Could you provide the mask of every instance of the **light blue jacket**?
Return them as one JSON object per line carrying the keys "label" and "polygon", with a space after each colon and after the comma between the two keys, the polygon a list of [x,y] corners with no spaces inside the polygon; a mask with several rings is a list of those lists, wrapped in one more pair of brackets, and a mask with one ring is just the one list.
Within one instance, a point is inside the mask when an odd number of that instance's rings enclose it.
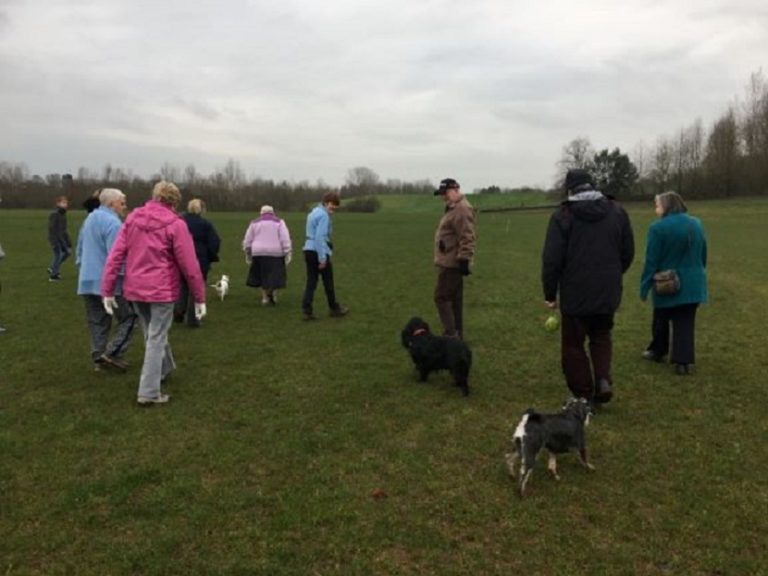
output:
{"label": "light blue jacket", "polygon": [[[667,308],[687,304],[704,303],[708,300],[707,277],[707,240],[700,220],[685,213],[673,213],[665,216],[653,223],[648,231],[645,263],[641,278],[640,293],[642,299],[646,298],[649,292],[653,292],[653,305],[657,308]],[[653,274],[668,269],[675,269],[680,279],[680,290],[674,295],[658,296],[653,289]]]}
{"label": "light blue jacket", "polygon": [[332,232],[332,224],[330,215],[326,209],[322,204],[318,204],[307,216],[306,227],[306,240],[302,251],[315,251],[318,255],[318,261],[322,263],[326,262],[327,258],[332,255],[332,250],[329,243]]}
{"label": "light blue jacket", "polygon": [[[101,283],[102,275],[109,251],[116,239],[122,223],[116,212],[109,208],[101,206],[89,214],[82,225],[78,236],[76,254],[76,263],[79,267],[79,276],[77,294],[82,295],[101,295]],[[121,282],[118,282],[117,294],[121,293]]]}

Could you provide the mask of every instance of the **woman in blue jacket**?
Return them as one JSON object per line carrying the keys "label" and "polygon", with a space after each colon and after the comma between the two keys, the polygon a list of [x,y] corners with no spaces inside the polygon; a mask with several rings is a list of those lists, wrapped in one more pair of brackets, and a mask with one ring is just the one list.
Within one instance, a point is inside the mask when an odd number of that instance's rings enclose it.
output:
{"label": "woman in blue jacket", "polygon": [[[641,278],[640,293],[641,298],[644,302],[652,290],[653,307],[652,340],[643,354],[644,359],[661,362],[668,352],[670,341],[670,322],[672,326],[672,342],[670,362],[675,365],[675,372],[679,375],[690,374],[690,365],[695,363],[695,316],[699,304],[708,300],[706,267],[707,259],[707,244],[705,235],[700,219],[687,215],[687,208],[682,198],[676,192],[666,192],[655,196],[655,210],[659,219],[651,225],[648,232],[645,263]],[[663,295],[655,293],[653,277],[656,272],[674,269],[680,280],[679,290],[675,294]]]}

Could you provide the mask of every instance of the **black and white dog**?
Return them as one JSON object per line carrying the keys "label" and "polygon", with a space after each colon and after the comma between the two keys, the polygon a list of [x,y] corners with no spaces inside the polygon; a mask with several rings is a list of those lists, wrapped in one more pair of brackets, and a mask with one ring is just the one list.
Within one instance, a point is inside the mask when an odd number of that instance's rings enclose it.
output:
{"label": "black and white dog", "polygon": [[413,317],[407,323],[401,334],[402,344],[409,352],[419,374],[420,381],[425,382],[432,371],[448,370],[453,377],[456,385],[461,388],[465,397],[469,394],[469,385],[468,380],[472,359],[471,349],[461,339],[433,335],[428,324],[419,317]]}
{"label": "black and white dog", "polygon": [[582,398],[570,398],[562,407],[558,414],[541,414],[530,408],[523,415],[514,432],[513,439],[514,452],[505,455],[510,475],[518,480],[518,492],[520,497],[524,497],[526,486],[532,473],[538,453],[544,448],[549,452],[548,470],[555,479],[559,480],[556,467],[556,455],[577,449],[582,463],[587,470],[595,470],[588,460],[585,433],[585,428],[588,424],[593,410],[588,401]]}

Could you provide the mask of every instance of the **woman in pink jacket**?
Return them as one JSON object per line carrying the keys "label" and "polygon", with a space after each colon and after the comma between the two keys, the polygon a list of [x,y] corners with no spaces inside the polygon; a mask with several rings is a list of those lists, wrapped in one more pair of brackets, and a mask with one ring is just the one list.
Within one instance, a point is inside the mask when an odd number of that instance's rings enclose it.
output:
{"label": "woman in pink jacket", "polygon": [[286,287],[286,265],[290,262],[292,246],[289,231],[284,221],[276,216],[272,207],[264,204],[261,209],[259,218],[252,221],[248,228],[243,241],[243,249],[246,254],[246,260],[250,265],[247,285],[253,287],[262,287],[262,305],[274,305],[276,301],[275,290]]}
{"label": "woman in pink jacket", "polygon": [[168,338],[168,332],[172,324],[174,304],[180,296],[180,274],[184,277],[195,301],[195,314],[199,320],[206,314],[205,286],[191,236],[186,224],[174,210],[182,198],[179,190],[173,183],[159,182],[154,187],[151,200],[128,216],[120,231],[107,259],[102,279],[101,291],[106,311],[111,315],[116,306],[114,295],[119,271],[124,266],[123,296],[130,301],[139,317],[144,332],[145,354],[138,393],[138,404],[145,405],[168,402],[170,396],[161,393],[161,383],[174,368],[175,364]]}

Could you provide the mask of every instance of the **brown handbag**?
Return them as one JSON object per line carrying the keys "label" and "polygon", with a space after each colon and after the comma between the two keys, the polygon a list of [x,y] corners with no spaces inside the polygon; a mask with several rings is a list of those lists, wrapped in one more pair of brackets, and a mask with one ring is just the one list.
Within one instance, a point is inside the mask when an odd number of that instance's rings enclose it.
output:
{"label": "brown handbag", "polygon": [[677,294],[680,289],[680,279],[677,273],[674,269],[670,269],[658,272],[653,275],[654,287],[656,294],[660,296],[668,296]]}

